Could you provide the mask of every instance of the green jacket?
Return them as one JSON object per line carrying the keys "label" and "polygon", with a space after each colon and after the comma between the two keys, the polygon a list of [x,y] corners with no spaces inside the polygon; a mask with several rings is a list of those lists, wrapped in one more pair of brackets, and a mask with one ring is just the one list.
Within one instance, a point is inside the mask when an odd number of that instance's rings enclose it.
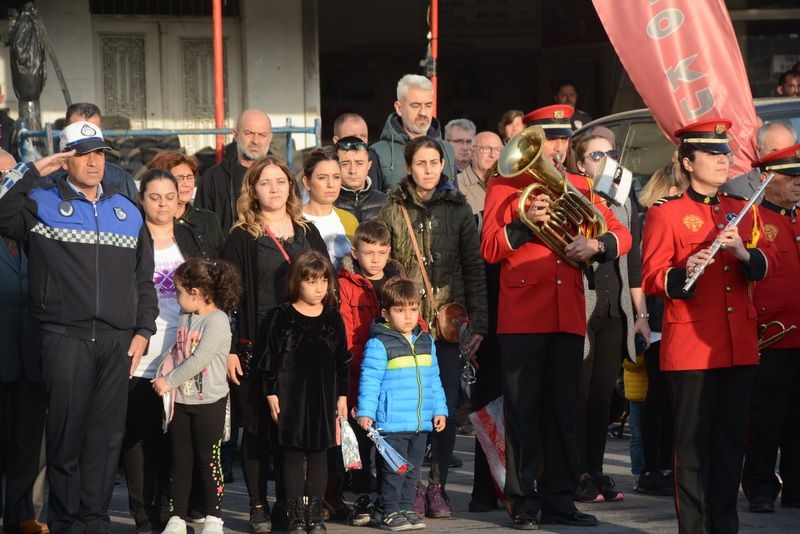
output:
{"label": "green jacket", "polygon": [[[420,268],[400,205],[406,205],[421,253],[426,262],[427,271],[438,306],[454,301],[464,304],[474,324],[475,333],[486,335],[488,328],[488,315],[487,294],[483,260],[480,254],[480,238],[476,222],[464,196],[443,175],[438,187],[429,201],[423,202],[415,190],[409,176],[390,194],[390,203],[383,207],[378,218],[390,228],[392,248],[391,256],[403,265],[408,276],[424,288]],[[434,310],[426,297],[422,302],[421,311],[425,320],[430,326],[434,318]]]}
{"label": "green jacket", "polygon": [[[379,171],[384,191],[388,192],[394,189],[398,184],[404,180],[407,174],[405,166],[404,152],[405,146],[410,140],[408,133],[403,128],[401,120],[397,113],[392,113],[387,119],[380,136],[380,140],[369,147],[370,151],[375,154],[379,164]],[[444,163],[443,174],[447,176],[452,183],[458,173],[455,161],[455,153],[450,143],[443,140],[440,123],[434,117],[426,135],[436,140],[444,150]]]}

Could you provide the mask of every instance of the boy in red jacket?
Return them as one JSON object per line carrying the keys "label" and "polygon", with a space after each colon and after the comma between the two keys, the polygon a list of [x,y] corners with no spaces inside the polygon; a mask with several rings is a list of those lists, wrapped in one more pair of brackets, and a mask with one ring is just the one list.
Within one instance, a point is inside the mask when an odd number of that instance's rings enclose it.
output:
{"label": "boy in red jacket", "polygon": [[[390,259],[391,237],[388,228],[382,223],[375,221],[360,223],[355,232],[350,256],[343,258],[338,280],[341,304],[341,314],[345,324],[348,348],[354,356],[350,366],[350,390],[348,394],[348,404],[351,409],[351,415],[355,413],[358,395],[358,389],[364,346],[370,335],[370,328],[381,311],[379,296],[384,283],[392,277],[405,274],[400,262]],[[352,473],[351,491],[360,496],[355,501],[351,522],[355,526],[366,526],[370,521],[373,506],[369,496],[371,488],[370,476],[371,468],[369,461],[372,443],[353,418],[351,424],[358,439],[363,468]]]}

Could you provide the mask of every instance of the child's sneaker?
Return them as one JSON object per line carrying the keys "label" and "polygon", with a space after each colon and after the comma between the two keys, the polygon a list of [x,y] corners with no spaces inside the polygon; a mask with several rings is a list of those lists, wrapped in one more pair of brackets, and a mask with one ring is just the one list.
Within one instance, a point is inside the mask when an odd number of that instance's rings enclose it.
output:
{"label": "child's sneaker", "polygon": [[355,500],[352,513],[350,517],[350,523],[354,526],[367,526],[370,522],[375,508],[371,500],[369,495],[361,495]]}
{"label": "child's sneaker", "polygon": [[380,525],[380,529],[394,532],[410,530],[414,529],[411,523],[410,523],[402,512],[395,512],[383,518]]}
{"label": "child's sneaker", "polygon": [[203,524],[202,534],[223,534],[223,520],[217,516],[205,516],[205,520]]}
{"label": "child's sneaker", "polygon": [[609,475],[597,475],[595,478],[595,484],[598,490],[603,497],[605,502],[624,501],[624,493],[616,490],[614,481]]}
{"label": "child's sneaker", "polygon": [[598,489],[594,478],[587,473],[585,473],[580,476],[574,496],[575,501],[589,503],[597,503],[604,502],[605,499]]}
{"label": "child's sneaker", "polygon": [[412,530],[426,529],[426,524],[422,518],[413,511],[402,511],[403,514],[407,520],[412,526]]}
{"label": "child's sneaker", "polygon": [[167,523],[162,532],[162,534],[187,534],[186,522],[178,516],[172,516]]}

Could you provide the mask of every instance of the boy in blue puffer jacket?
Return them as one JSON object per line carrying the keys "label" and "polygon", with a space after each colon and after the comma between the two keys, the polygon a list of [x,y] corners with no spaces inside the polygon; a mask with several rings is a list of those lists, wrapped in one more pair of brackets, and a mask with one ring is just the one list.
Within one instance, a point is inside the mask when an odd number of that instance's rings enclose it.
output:
{"label": "boy in blue puffer jacket", "polygon": [[374,424],[391,446],[406,459],[411,466],[406,473],[396,473],[385,466],[381,471],[381,491],[384,504],[384,516],[380,526],[383,530],[394,531],[426,528],[423,520],[409,509],[414,501],[428,434],[431,430],[443,431],[448,413],[432,337],[418,326],[420,298],[419,288],[412,280],[396,277],[385,283],[382,293],[382,316],[388,322],[373,324],[370,337],[365,346],[360,378],[357,413],[359,425],[366,430]]}

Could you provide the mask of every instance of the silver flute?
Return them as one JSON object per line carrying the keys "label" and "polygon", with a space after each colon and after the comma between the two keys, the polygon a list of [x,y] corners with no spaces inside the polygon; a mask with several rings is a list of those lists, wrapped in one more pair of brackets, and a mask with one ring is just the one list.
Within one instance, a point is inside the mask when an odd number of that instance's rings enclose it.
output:
{"label": "silver flute", "polygon": [[737,227],[746,214],[757,201],[773,178],[774,174],[770,173],[758,189],[748,201],[738,215],[732,220],[728,224],[722,231],[711,245],[710,250],[711,253],[708,259],[694,268],[692,275],[688,277],[683,287],[683,292],[688,292],[703,273],[710,262],[717,253],[722,248],[721,235],[728,229]]}

